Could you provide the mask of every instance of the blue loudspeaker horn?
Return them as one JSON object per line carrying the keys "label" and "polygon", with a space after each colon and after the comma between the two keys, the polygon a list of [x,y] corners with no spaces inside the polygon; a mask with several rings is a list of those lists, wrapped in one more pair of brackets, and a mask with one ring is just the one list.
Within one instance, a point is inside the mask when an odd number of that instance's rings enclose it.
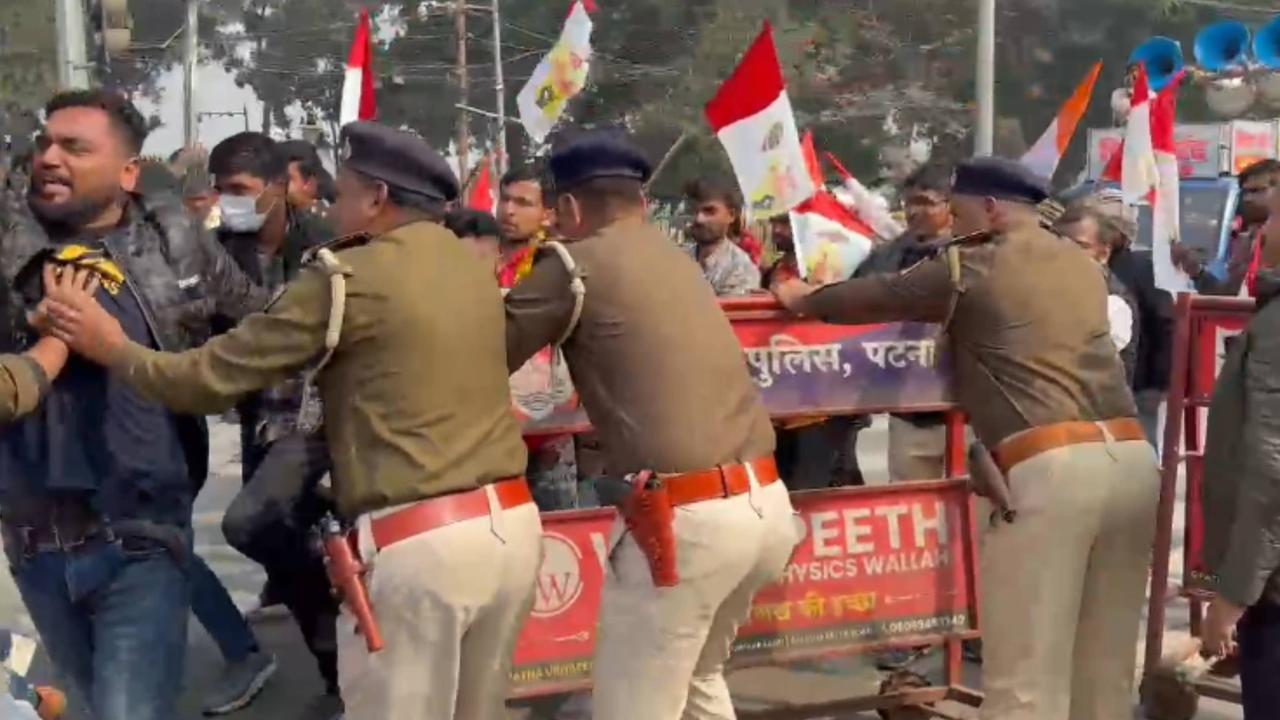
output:
{"label": "blue loudspeaker horn", "polygon": [[1197,62],[1202,69],[1211,72],[1221,72],[1230,68],[1242,66],[1247,61],[1251,35],[1249,30],[1244,24],[1237,21],[1222,21],[1209,25],[1196,35],[1194,46],[1194,54]]}
{"label": "blue loudspeaker horn", "polygon": [[1176,41],[1166,37],[1158,36],[1150,39],[1134,50],[1129,59],[1130,64],[1141,63],[1145,65],[1150,89],[1157,92],[1166,87],[1184,66],[1184,59],[1180,44]]}
{"label": "blue loudspeaker horn", "polygon": [[1269,69],[1280,70],[1280,16],[1278,16],[1258,30],[1254,38],[1253,48],[1255,57],[1258,63]]}

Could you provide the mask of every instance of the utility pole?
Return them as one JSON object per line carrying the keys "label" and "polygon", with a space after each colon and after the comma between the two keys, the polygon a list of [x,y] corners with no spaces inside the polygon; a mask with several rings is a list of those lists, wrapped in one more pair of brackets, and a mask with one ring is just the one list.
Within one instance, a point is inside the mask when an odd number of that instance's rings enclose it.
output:
{"label": "utility pole", "polygon": [[[456,70],[460,91],[461,102],[465,103],[469,97],[469,80],[467,64],[467,42],[466,28],[467,0],[456,0],[455,13],[456,55]],[[459,112],[457,119],[456,152],[459,172],[458,177],[462,178],[466,176],[468,170],[469,138],[468,116],[466,112]]]}
{"label": "utility pole", "polygon": [[509,167],[509,160],[507,152],[507,136],[505,102],[505,90],[501,43],[501,27],[500,0],[492,0],[493,40],[493,51],[495,71],[496,95],[498,172],[503,175]]}
{"label": "utility pole", "polygon": [[995,68],[995,0],[979,0],[978,26],[977,32],[976,89],[977,113],[975,131],[975,154],[979,156],[988,156],[994,153],[994,139],[995,95],[994,90]]}
{"label": "utility pole", "polygon": [[55,0],[55,17],[57,36],[58,85],[60,89],[86,88],[90,85],[88,70],[89,66],[86,49],[86,27],[81,0]]}
{"label": "utility pole", "polygon": [[183,65],[184,75],[183,90],[184,112],[184,146],[193,147],[197,143],[199,117],[197,112],[195,95],[196,89],[196,72],[198,60],[198,21],[199,9],[198,0],[186,0],[186,24],[184,40]]}

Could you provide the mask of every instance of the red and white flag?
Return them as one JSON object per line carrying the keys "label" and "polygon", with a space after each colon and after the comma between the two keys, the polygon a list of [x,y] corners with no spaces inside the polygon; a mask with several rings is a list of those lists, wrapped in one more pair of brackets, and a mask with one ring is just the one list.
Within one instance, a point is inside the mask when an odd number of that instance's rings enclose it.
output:
{"label": "red and white flag", "polygon": [[768,217],[789,211],[812,196],[817,189],[806,170],[798,132],[775,47],[771,26],[767,22],[732,74],[705,108],[705,115],[726,150],[747,203],[749,216]]}
{"label": "red and white flag", "polygon": [[[808,199],[793,209],[790,214],[797,265],[802,276],[810,282],[822,284],[838,282],[848,279],[871,251],[875,233],[858,215],[823,189],[819,189]],[[802,150],[808,174],[815,187],[822,188],[823,183],[811,132],[807,132],[802,142]]]}
{"label": "red and white flag", "polygon": [[467,207],[471,209],[486,212],[492,214],[496,214],[496,199],[493,189],[491,159],[486,156],[468,194]]}
{"label": "red and white flag", "polygon": [[341,98],[339,122],[340,126],[359,120],[373,120],[376,116],[376,104],[372,68],[372,52],[370,22],[367,9],[362,8],[352,45],[349,52]]}
{"label": "red and white flag", "polygon": [[1152,263],[1156,286],[1172,293],[1194,291],[1194,285],[1188,276],[1172,262],[1172,245],[1180,240],[1180,180],[1174,135],[1178,89],[1183,75],[1179,75],[1157,94],[1151,94],[1145,68],[1140,67],[1134,84],[1131,107],[1121,148],[1113,156],[1103,174],[1103,179],[1119,180],[1124,201],[1129,205],[1150,204],[1152,211]]}
{"label": "red and white flag", "polygon": [[1065,152],[1079,122],[1087,111],[1093,90],[1102,68],[1102,62],[1099,60],[1064,105],[1043,134],[1021,159],[1022,163],[1034,172],[1047,178],[1051,178]]}

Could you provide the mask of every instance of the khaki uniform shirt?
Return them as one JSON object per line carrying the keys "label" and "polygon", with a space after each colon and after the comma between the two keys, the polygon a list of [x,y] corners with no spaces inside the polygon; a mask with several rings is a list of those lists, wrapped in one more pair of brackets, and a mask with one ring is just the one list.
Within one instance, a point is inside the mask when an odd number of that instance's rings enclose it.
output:
{"label": "khaki uniform shirt", "polygon": [[0,355],[0,423],[10,422],[34,410],[49,385],[42,369],[32,359],[19,355],[7,355]]}
{"label": "khaki uniform shirt", "polygon": [[943,322],[956,301],[947,331],[952,370],[951,387],[982,442],[992,448],[1019,431],[1065,421],[1093,421],[1135,416],[1136,412],[1121,360],[1109,335],[1106,280],[1098,264],[1079,248],[1040,228],[1030,228],[959,242],[960,281],[956,289],[946,252],[897,274],[879,275],[829,286],[810,295],[802,304],[801,311],[829,322],[856,324],[892,321]]}
{"label": "khaki uniform shirt", "polygon": [[[504,349],[502,304],[492,273],[457,238],[439,225],[424,222],[407,225],[375,238],[338,239],[331,246],[347,270],[346,309],[339,346],[317,379],[325,409],[325,430],[334,465],[334,490],[339,511],[347,516],[476,487],[523,473],[527,455],[510,404]],[[179,412],[208,413],[227,409],[239,396],[280,382],[300,372],[322,353],[330,306],[330,282],[322,270],[312,267],[303,271],[272,306],[200,348],[178,354],[159,353],[131,344],[110,362],[137,390]]]}
{"label": "khaki uniform shirt", "polygon": [[[768,417],[750,377],[738,340],[697,263],[658,229],[637,218],[618,222],[585,239],[566,245],[587,287],[580,323],[562,347],[578,392],[605,451],[610,472],[624,473],[647,469],[667,473],[690,472],[771,455],[775,437]],[[506,296],[508,370],[516,370],[537,350],[559,340],[571,320],[573,301],[568,270],[555,252],[541,251],[530,274]]]}

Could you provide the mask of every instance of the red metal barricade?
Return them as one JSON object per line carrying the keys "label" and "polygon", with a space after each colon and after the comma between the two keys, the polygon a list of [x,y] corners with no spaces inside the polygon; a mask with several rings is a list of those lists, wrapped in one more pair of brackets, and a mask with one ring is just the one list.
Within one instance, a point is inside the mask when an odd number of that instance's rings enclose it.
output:
{"label": "red metal barricade", "polygon": [[[1176,302],[1171,374],[1162,451],[1162,483],[1152,569],[1144,669],[1148,675],[1157,668],[1163,652],[1163,639],[1167,602],[1179,596],[1189,599],[1191,634],[1199,636],[1204,601],[1213,598],[1202,582],[1204,575],[1201,555],[1203,531],[1201,498],[1205,428],[1208,408],[1220,365],[1220,352],[1226,338],[1239,332],[1246,323],[1255,303],[1251,300],[1182,294]],[[1169,570],[1179,470],[1185,462],[1186,476],[1183,584],[1176,588],[1169,588]],[[1239,687],[1211,676],[1196,684],[1201,695],[1239,703]]]}
{"label": "red metal barricade", "polygon": [[[793,493],[806,534],[781,579],[760,591],[734,646],[731,666],[740,667],[926,645],[946,647],[946,685],[806,707],[794,706],[741,717],[815,717],[840,712],[922,705],[950,699],[977,706],[981,694],[961,686],[961,640],[979,637],[974,513],[964,478],[964,418],[950,403],[946,381],[937,371],[932,327],[912,324],[843,327],[793,319],[768,299],[753,298],[724,302],[756,383],[774,419],[888,412],[948,411],[947,478],[939,481]],[[516,647],[512,695],[523,698],[588,689],[597,618],[615,512],[605,509],[544,514],[544,557],[534,608]],[[526,427],[529,435],[577,432],[588,426],[579,409],[570,405]]]}

